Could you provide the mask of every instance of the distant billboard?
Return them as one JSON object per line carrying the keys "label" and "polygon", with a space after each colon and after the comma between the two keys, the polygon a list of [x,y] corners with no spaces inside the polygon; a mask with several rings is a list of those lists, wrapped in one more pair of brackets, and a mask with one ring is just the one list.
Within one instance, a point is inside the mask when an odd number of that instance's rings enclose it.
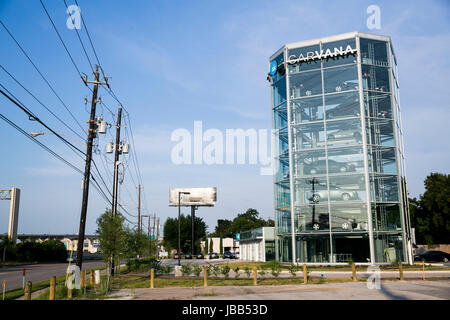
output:
{"label": "distant billboard", "polygon": [[179,193],[187,192],[190,194],[181,194],[180,201],[180,206],[214,206],[216,202],[217,198],[217,194],[216,187],[209,188],[169,188],[169,206],[178,206],[179,197]]}

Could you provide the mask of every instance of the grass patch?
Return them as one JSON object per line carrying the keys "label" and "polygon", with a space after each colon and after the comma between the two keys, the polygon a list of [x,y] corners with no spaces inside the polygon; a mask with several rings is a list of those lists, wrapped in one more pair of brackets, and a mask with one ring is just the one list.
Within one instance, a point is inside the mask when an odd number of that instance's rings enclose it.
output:
{"label": "grass patch", "polygon": [[[13,300],[18,298],[24,295],[24,291],[21,287],[16,289],[10,290],[5,293],[5,300]],[[46,288],[50,286],[50,280],[46,280],[40,282],[32,283],[32,293]],[[65,280],[65,276],[61,276],[56,278],[56,282],[58,283],[66,281]]]}

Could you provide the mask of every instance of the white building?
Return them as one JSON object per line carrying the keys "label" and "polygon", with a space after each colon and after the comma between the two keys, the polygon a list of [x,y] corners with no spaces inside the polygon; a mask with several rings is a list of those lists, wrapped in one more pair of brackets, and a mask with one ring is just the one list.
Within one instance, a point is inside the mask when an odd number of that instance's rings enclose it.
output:
{"label": "white building", "polygon": [[240,234],[240,259],[250,261],[269,261],[275,259],[275,240],[274,227],[264,227],[260,228],[242,232]]}

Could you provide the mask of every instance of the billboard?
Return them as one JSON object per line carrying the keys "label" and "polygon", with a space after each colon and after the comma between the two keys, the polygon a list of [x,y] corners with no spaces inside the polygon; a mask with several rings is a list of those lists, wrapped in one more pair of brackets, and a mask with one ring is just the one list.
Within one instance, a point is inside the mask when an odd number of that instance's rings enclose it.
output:
{"label": "billboard", "polygon": [[209,188],[169,188],[169,206],[178,206],[179,197],[179,193],[187,192],[190,194],[181,194],[180,206],[214,206],[217,198],[216,193],[216,187]]}

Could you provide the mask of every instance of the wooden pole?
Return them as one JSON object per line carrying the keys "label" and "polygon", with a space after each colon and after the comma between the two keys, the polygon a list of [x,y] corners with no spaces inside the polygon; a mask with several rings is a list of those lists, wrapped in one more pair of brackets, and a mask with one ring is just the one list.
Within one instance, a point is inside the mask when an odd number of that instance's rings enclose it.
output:
{"label": "wooden pole", "polygon": [[154,268],[151,269],[150,282],[150,288],[154,288]]}
{"label": "wooden pole", "polygon": [[56,276],[52,276],[50,279],[50,287],[49,296],[49,300],[55,300],[55,296],[56,282]]}
{"label": "wooden pole", "polygon": [[80,279],[80,289],[83,290],[85,285],[85,281],[84,272],[81,272]]}
{"label": "wooden pole", "polygon": [[253,266],[253,285],[256,286],[257,284],[257,267],[255,266]]}
{"label": "wooden pole", "polygon": [[422,261],[422,280],[425,280],[425,261]]}
{"label": "wooden pole", "polygon": [[94,271],[92,268],[90,271],[90,287],[94,287]]}
{"label": "wooden pole", "polygon": [[402,261],[401,263],[400,261],[399,266],[400,280],[404,280],[403,270]]}
{"label": "wooden pole", "polygon": [[32,283],[33,282],[27,281],[25,285],[24,294],[24,300],[31,300]]}
{"label": "wooden pole", "polygon": [[353,281],[357,281],[356,272],[356,267],[355,263],[352,263],[352,279]]}
{"label": "wooden pole", "polygon": [[6,285],[6,280],[3,280],[2,283],[3,299],[4,301],[5,299]]}
{"label": "wooden pole", "polygon": [[306,264],[303,264],[303,272],[304,284],[307,284],[308,279],[307,278],[307,269]]}
{"label": "wooden pole", "polygon": [[207,287],[207,276],[208,278],[207,268],[205,267],[203,267],[203,286],[206,287]]}

